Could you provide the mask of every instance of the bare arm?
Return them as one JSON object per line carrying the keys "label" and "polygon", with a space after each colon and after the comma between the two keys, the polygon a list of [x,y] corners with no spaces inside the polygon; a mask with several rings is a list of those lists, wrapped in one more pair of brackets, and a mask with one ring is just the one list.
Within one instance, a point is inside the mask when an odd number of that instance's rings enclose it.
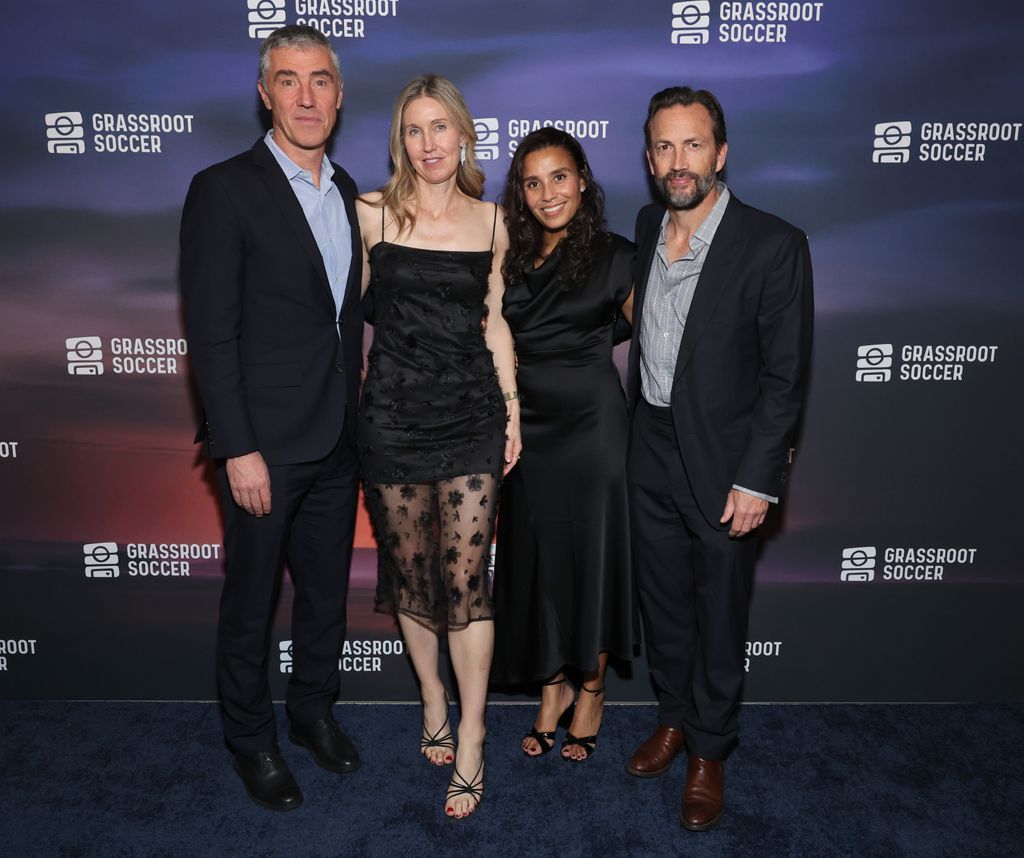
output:
{"label": "bare arm", "polygon": [[362,241],[363,264],[362,268],[361,297],[365,296],[370,280],[369,248],[381,240],[381,212],[380,208],[369,203],[380,200],[381,196],[380,192],[372,192],[356,199],[356,209]]}
{"label": "bare arm", "polygon": [[[502,312],[504,285],[501,273],[501,265],[508,247],[508,238],[501,211],[499,211],[495,239],[494,257],[489,278],[486,300],[488,311],[485,340],[491,352],[499,382],[503,395],[517,391],[514,346],[511,332]],[[522,447],[520,431],[520,404],[517,398],[506,402],[507,420],[504,473],[507,474],[518,461]]]}

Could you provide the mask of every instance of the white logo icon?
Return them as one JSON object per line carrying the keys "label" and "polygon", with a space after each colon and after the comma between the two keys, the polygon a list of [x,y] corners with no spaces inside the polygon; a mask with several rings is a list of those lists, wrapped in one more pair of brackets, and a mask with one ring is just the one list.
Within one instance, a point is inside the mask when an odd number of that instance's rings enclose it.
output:
{"label": "white logo icon", "polygon": [[82,114],[76,111],[48,113],[44,118],[47,129],[47,147],[49,152],[53,154],[82,154],[85,150],[83,119]]}
{"label": "white logo icon", "polygon": [[498,118],[474,118],[474,128],[477,138],[475,149],[475,154],[478,160],[497,160],[499,156]]}
{"label": "white logo icon", "polygon": [[857,368],[855,377],[857,382],[890,382],[893,362],[893,344],[870,344],[857,347]]}
{"label": "white logo icon", "polygon": [[709,39],[710,14],[710,0],[683,0],[683,2],[673,2],[672,7],[673,16],[671,38],[672,44],[688,45],[700,45],[708,43]]}
{"label": "white logo icon", "polygon": [[66,339],[66,343],[68,366],[68,373],[74,375],[99,375],[104,373],[102,343],[100,337],[90,336],[85,337],[74,337]]}
{"label": "white logo icon", "polygon": [[841,580],[845,582],[869,582],[874,580],[876,556],[876,548],[872,546],[862,546],[858,547],[844,548],[842,552],[842,563]]}
{"label": "white logo icon", "polygon": [[911,142],[912,123],[908,121],[881,122],[875,125],[875,133],[874,148],[872,159],[874,163],[885,164],[900,164],[908,162],[910,157],[909,149]]}
{"label": "white logo icon", "polygon": [[264,39],[273,32],[286,24],[285,0],[247,0],[248,12],[248,27],[249,37],[255,39]]}
{"label": "white logo icon", "polygon": [[119,568],[118,545],[114,542],[83,544],[85,576],[89,578],[118,578],[120,573]]}
{"label": "white logo icon", "polygon": [[293,672],[293,649],[291,640],[279,641],[280,665],[280,673],[289,674]]}

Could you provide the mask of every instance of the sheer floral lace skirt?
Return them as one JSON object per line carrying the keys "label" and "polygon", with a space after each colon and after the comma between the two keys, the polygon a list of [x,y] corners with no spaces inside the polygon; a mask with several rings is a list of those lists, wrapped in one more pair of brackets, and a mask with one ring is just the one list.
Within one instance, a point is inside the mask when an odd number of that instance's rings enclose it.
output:
{"label": "sheer floral lace skirt", "polygon": [[489,568],[499,482],[493,474],[471,474],[428,483],[365,484],[365,493],[378,545],[378,606],[399,611],[434,629],[459,629],[474,621],[493,619]]}

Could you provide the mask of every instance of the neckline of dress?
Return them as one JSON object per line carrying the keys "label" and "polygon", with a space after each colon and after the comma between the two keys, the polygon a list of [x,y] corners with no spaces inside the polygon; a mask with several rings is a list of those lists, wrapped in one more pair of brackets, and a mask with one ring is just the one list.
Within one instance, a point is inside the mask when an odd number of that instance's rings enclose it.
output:
{"label": "neckline of dress", "polygon": [[432,253],[461,254],[486,254],[493,255],[493,249],[479,250],[461,250],[449,249],[427,248],[401,244],[384,240],[380,240],[370,248],[370,252],[382,245],[399,248],[422,251]]}

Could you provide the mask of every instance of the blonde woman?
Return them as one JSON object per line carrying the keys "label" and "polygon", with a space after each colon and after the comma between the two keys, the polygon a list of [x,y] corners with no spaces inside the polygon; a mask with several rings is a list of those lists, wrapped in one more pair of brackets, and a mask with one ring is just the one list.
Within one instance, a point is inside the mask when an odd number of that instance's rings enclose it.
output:
{"label": "blonde woman", "polygon": [[[516,464],[521,446],[512,337],[501,313],[503,290],[500,268],[508,240],[499,207],[481,201],[483,174],[475,161],[473,120],[458,89],[442,76],[428,75],[413,79],[398,96],[393,113],[390,144],[394,173],[383,189],[356,203],[365,252],[364,287],[372,292],[375,328],[359,416],[359,443],[366,493],[380,549],[378,601],[394,607],[420,684],[423,706],[422,754],[435,765],[455,764],[445,803],[445,814],[458,819],[475,812],[483,793],[484,708],[494,639],[487,566],[501,477]],[[448,700],[438,672],[438,635],[446,630],[461,706],[457,748],[448,725]]]}

